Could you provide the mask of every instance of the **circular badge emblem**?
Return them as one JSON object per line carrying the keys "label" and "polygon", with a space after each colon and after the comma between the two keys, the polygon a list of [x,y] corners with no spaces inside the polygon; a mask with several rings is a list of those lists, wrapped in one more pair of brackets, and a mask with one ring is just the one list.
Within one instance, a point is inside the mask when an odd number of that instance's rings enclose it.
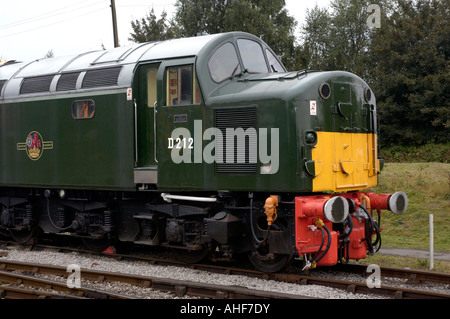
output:
{"label": "circular badge emblem", "polygon": [[42,156],[43,150],[43,141],[42,137],[38,132],[34,131],[30,133],[29,133],[26,140],[26,151],[29,158],[33,160],[37,160]]}

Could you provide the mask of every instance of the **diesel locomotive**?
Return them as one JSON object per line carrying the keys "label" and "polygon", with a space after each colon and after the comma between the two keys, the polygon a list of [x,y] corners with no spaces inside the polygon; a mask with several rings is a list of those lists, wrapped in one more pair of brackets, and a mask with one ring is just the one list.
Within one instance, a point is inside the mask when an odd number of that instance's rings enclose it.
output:
{"label": "diesel locomotive", "polygon": [[79,237],[92,249],[102,250],[118,242],[170,248],[185,262],[197,262],[208,256],[214,260],[231,260],[234,256],[247,255],[256,268],[266,272],[280,271],[295,258],[303,259],[306,268],[362,259],[378,250],[381,244],[380,211],[388,209],[399,215],[407,210],[408,199],[405,193],[377,194],[367,189],[376,186],[384,162],[379,156],[377,115],[375,97],[369,86],[360,77],[347,72],[287,71],[278,57],[260,38],[244,32],[226,33],[148,43],[63,57],[24,62],[9,61],[0,68],[0,231],[23,243],[41,234],[58,234]]}

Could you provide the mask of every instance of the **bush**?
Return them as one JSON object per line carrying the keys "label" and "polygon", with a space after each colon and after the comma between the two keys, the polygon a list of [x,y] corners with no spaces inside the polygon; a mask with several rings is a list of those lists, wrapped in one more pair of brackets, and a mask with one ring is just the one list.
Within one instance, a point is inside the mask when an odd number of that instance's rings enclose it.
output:
{"label": "bush", "polygon": [[428,144],[420,146],[402,146],[400,145],[388,147],[381,147],[381,157],[388,163],[414,163],[427,162],[450,163],[450,143],[445,144]]}

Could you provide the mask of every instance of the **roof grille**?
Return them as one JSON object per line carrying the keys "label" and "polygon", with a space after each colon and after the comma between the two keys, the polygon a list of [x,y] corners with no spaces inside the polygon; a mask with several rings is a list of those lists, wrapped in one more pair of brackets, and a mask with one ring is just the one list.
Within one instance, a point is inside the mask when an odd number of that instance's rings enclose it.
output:
{"label": "roof grille", "polygon": [[45,76],[35,77],[25,78],[23,81],[20,90],[20,94],[26,94],[44,92],[49,92],[51,83],[54,76],[52,75],[49,75]]}
{"label": "roof grille", "polygon": [[82,88],[93,88],[97,87],[116,86],[118,83],[118,78],[122,67],[116,67],[114,68],[100,69],[88,71],[83,79]]}
{"label": "roof grille", "polygon": [[76,73],[70,73],[62,74],[58,81],[57,87],[56,90],[58,91],[62,91],[75,90],[76,88],[76,83],[79,76],[80,72]]}
{"label": "roof grille", "polygon": [[232,163],[227,162],[227,150],[226,139],[227,128],[232,129],[236,132],[236,129],[241,128],[245,132],[251,132],[247,130],[252,127],[256,133],[257,125],[257,108],[254,106],[250,107],[243,107],[227,109],[215,109],[215,127],[221,130],[223,137],[223,156],[224,154],[223,163],[216,163],[216,173],[218,174],[247,175],[256,174],[257,170],[257,165],[256,161],[250,158],[250,151],[257,152],[257,139],[252,139],[244,134],[245,142],[244,149],[239,148],[238,137],[234,136],[234,159]]}

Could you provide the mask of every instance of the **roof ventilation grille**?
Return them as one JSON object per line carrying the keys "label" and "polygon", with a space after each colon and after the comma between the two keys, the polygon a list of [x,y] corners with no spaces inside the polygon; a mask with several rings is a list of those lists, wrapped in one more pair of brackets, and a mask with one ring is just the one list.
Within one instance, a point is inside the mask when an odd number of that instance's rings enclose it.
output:
{"label": "roof ventilation grille", "polygon": [[54,76],[52,75],[46,75],[48,76],[44,76],[25,78],[23,81],[20,90],[20,94],[27,94],[45,92],[49,92],[50,90],[50,86]]}
{"label": "roof ventilation grille", "polygon": [[87,71],[82,84],[82,88],[92,88],[99,87],[116,86],[118,83],[118,78],[122,67],[113,67],[115,68],[99,69]]}
{"label": "roof ventilation grille", "polygon": [[59,91],[64,91],[75,90],[76,88],[77,79],[78,79],[80,72],[76,73],[70,73],[62,74],[58,81],[57,87],[56,90]]}

